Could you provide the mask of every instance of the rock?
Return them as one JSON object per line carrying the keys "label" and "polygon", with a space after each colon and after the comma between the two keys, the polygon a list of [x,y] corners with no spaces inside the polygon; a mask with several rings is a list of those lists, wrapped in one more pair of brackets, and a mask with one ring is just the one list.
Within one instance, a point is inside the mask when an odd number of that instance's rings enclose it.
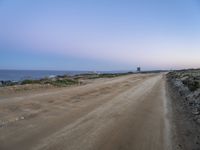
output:
{"label": "rock", "polygon": [[26,119],[22,116],[19,118],[22,120]]}
{"label": "rock", "polygon": [[0,81],[1,82],[1,86],[10,86],[18,84],[18,82],[9,80],[5,81]]}
{"label": "rock", "polygon": [[18,117],[14,120],[18,121],[19,119],[19,117]]}
{"label": "rock", "polygon": [[200,111],[198,109],[194,109],[192,112],[192,114],[197,115],[199,115],[200,113]]}
{"label": "rock", "polygon": [[199,125],[200,123],[200,119],[199,117],[196,121]]}
{"label": "rock", "polygon": [[183,76],[185,77],[181,77],[180,80],[183,81],[187,80],[189,77],[187,76]]}
{"label": "rock", "polygon": [[194,104],[194,102],[189,102],[189,104],[188,102],[189,106],[193,106]]}

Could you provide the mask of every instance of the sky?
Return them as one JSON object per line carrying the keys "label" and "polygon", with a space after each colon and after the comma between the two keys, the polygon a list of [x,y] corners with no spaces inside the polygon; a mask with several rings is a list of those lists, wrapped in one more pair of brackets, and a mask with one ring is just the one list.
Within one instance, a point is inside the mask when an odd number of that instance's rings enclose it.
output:
{"label": "sky", "polygon": [[135,70],[138,65],[144,70],[171,69],[196,68],[200,67],[200,0],[103,0],[15,0],[0,0],[0,69],[57,70]]}

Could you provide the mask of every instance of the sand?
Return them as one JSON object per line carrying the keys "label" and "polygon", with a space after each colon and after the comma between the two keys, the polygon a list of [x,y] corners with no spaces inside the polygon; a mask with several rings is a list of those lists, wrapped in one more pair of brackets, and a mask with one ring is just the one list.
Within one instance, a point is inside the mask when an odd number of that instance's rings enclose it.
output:
{"label": "sand", "polygon": [[6,97],[0,95],[0,149],[3,150],[171,150],[170,133],[170,128],[167,115],[168,111],[166,102],[168,98],[165,93],[165,74],[136,74],[134,75],[128,75],[120,77],[105,79],[99,79],[93,80],[85,85],[62,88],[54,88],[38,91],[30,92],[20,92],[16,94],[8,93]]}

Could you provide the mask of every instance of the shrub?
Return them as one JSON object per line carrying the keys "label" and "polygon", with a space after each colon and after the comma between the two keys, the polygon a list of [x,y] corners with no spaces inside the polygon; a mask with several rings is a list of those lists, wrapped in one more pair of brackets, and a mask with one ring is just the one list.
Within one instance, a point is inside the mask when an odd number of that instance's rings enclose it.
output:
{"label": "shrub", "polygon": [[67,79],[61,79],[63,80],[50,81],[49,83],[55,86],[66,86],[76,84],[79,82],[77,80]]}
{"label": "shrub", "polygon": [[27,84],[37,84],[41,82],[38,80],[23,80],[21,83],[22,85]]}

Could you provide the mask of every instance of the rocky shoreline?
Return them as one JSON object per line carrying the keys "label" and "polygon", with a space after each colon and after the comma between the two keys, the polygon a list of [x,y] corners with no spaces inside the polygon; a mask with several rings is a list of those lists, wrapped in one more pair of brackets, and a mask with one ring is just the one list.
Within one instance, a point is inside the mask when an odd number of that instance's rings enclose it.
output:
{"label": "rocky shoreline", "polygon": [[87,74],[81,74],[72,76],[66,75],[50,76],[45,78],[39,79],[28,79],[20,81],[10,81],[12,80],[4,81],[0,81],[0,87],[13,86],[17,85],[34,84],[47,85],[51,85],[61,87],[70,86],[68,85],[82,84],[82,81],[86,79],[106,78],[116,77],[124,75],[132,74],[134,72],[129,72],[125,73],[113,73],[99,74],[95,73]]}

